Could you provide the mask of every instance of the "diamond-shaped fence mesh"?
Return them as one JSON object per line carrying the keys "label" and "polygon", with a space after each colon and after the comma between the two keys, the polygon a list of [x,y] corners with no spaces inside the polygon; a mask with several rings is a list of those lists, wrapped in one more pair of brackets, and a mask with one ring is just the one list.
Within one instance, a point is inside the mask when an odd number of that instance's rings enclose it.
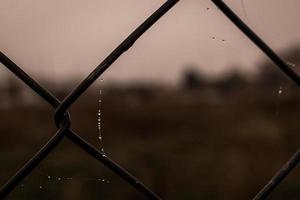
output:
{"label": "diamond-shaped fence mesh", "polygon": [[[76,133],[70,129],[70,118],[68,110],[72,105],[93,83],[107,69],[126,51],[133,45],[136,40],[175,5],[180,0],[168,0],[148,18],[132,33],[107,57],[61,102],[53,95],[32,78],[4,54],[0,51],[0,59],[1,63],[52,106],[56,109],[55,114],[55,123],[58,129],[52,138],[14,175],[10,178],[0,191],[0,199],[7,197],[14,188],[39,165],[56,146],[66,137],[70,139],[74,143],[81,147],[84,151],[107,167],[133,187],[144,195],[148,199],[162,199],[148,188],[140,181],[116,163],[110,158],[87,142]],[[221,0],[212,0],[213,3],[259,48],[291,79],[300,87],[300,77],[257,35]],[[262,189],[253,199],[266,199],[269,195],[286,177],[296,166],[300,160],[300,150],[298,150],[290,159],[276,174]]]}

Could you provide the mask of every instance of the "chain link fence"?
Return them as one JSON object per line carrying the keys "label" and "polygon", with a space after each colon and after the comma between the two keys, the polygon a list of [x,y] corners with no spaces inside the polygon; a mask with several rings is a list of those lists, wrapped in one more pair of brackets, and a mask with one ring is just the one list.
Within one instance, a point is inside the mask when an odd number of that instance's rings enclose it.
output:
{"label": "chain link fence", "polygon": [[[68,110],[72,105],[99,77],[107,69],[126,51],[133,45],[135,41],[143,35],[146,31],[175,5],[180,0],[168,0],[158,9],[127,37],[112,53],[108,56],[61,102],[52,94],[44,88],[21,68],[0,51],[0,60],[2,64],[47,102],[55,109],[55,115],[54,120],[58,130],[50,140],[12,177],[7,182],[0,190],[0,199],[6,198],[15,187],[39,165],[54,148],[65,138],[69,139],[80,147],[84,151],[107,167],[142,194],[148,199],[159,200],[161,198],[147,187],[140,181],[116,163],[113,160],[80,137],[77,133],[70,129],[70,118]],[[269,57],[285,74],[300,87],[300,77],[288,65],[285,61],[284,61],[253,31],[221,0],[212,0],[219,10],[223,12],[251,41]],[[290,159],[256,195],[253,199],[255,200],[266,199],[271,193],[286,177],[296,166],[300,160],[300,148]]]}

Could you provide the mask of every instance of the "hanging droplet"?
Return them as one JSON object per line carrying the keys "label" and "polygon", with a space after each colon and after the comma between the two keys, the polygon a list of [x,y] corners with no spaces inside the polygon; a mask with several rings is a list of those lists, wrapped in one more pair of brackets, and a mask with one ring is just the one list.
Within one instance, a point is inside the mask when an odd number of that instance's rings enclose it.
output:
{"label": "hanging droplet", "polygon": [[281,85],[278,91],[278,93],[280,96],[283,92],[282,86]]}
{"label": "hanging droplet", "polygon": [[103,154],[104,152],[104,146],[103,142],[102,129],[102,125],[101,121],[102,121],[101,117],[102,115],[101,111],[102,95],[102,89],[100,89],[99,92],[98,108],[98,114],[97,112],[98,117],[97,122],[98,134],[98,138],[100,145],[100,150]]}
{"label": "hanging droplet", "polygon": [[275,112],[276,116],[279,116],[280,108],[279,110],[281,103],[281,97],[283,92],[283,88],[282,85],[280,85],[278,90],[277,93],[278,97],[277,98],[276,113]]}
{"label": "hanging droplet", "polygon": [[291,62],[289,62],[285,63],[291,67],[296,67],[296,64]]}
{"label": "hanging droplet", "polygon": [[49,175],[46,177],[49,179],[51,179],[51,176]]}
{"label": "hanging droplet", "polygon": [[42,187],[40,184],[39,189],[43,189],[43,185]]}

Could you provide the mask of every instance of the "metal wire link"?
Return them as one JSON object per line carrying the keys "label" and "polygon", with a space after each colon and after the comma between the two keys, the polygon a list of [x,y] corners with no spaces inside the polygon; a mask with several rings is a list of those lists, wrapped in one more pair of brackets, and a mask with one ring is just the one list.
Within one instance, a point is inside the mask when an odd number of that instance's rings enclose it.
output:
{"label": "metal wire link", "polygon": [[251,40],[258,48],[262,50],[264,54],[268,57],[293,81],[299,86],[300,86],[300,76],[289,67],[272,49],[248,26],[221,0],[212,0],[213,3],[230,19],[232,23],[233,23]]}
{"label": "metal wire link", "polygon": [[[277,67],[278,67],[294,82],[300,87],[300,76],[289,67],[268,45],[237,16],[222,0],[211,0],[231,21],[233,23],[260,49],[275,63]],[[300,161],[300,148],[290,159],[274,176],[252,200],[259,200],[266,199],[271,193],[286,177],[296,166]]]}
{"label": "metal wire link", "polygon": [[141,37],[146,30],[147,30],[171,8],[180,0],[169,0],[164,4],[147,19],[124,40],[118,47],[99,64],[86,78],[66,97],[62,103],[57,109],[55,115],[55,119],[56,123],[63,117],[63,113],[77,100],[79,96],[81,96],[92,83],[107,69],[126,51],[132,46],[137,39]]}
{"label": "metal wire link", "polygon": [[49,92],[42,87],[33,79],[1,52],[0,53],[0,61],[11,71],[37,93],[57,109],[55,113],[55,123],[58,127],[62,127],[58,131],[37,154],[20,169],[0,190],[0,198],[3,199],[48,155],[66,135],[76,144],[83,148],[88,153],[112,170],[127,182],[149,199],[160,200],[161,198],[149,189],[141,182],[106,156],[106,155],[100,152],[81,138],[71,130],[69,129],[70,121],[68,117],[67,110],[80,95],[123,53],[123,52],[128,50],[134,43],[146,31],[176,4],[180,0],[168,0],[156,11],[148,18],[125,40],[91,73],[91,75],[86,78],[79,87],[78,87],[61,103]]}
{"label": "metal wire link", "polygon": [[[66,136],[74,143],[81,147],[83,150],[109,168],[134,187],[141,192],[146,195],[151,196],[155,196],[155,194],[145,186],[141,182],[112,160],[83,139],[78,135],[69,129]],[[44,99],[55,108],[59,106],[60,104],[59,100],[55,97],[49,92],[42,87],[33,79],[1,52],[0,53],[0,60],[12,73],[16,75],[19,79],[24,80],[25,84],[31,88]],[[7,187],[7,189],[3,188],[3,195],[6,196],[9,191],[13,190],[13,187]],[[0,198],[2,197],[1,190],[0,191]],[[155,199],[154,197],[148,199]],[[22,181],[18,179],[18,182]],[[10,183],[5,185],[11,185]]]}
{"label": "metal wire link", "polygon": [[35,167],[38,166],[41,161],[44,160],[47,155],[61,142],[64,137],[66,132],[69,128],[70,124],[70,120],[67,117],[61,125],[61,127],[53,137],[35,154],[11,179],[10,178],[7,182],[1,189],[0,194],[0,199],[4,199],[24,178],[29,174],[30,174]]}
{"label": "metal wire link", "polygon": [[[137,179],[125,170],[104,154],[95,148],[70,129],[70,117],[67,111],[70,106],[89,88],[92,83],[122,55],[126,51],[132,46],[137,39],[176,4],[180,0],[168,0],[131,34],[101,63],[61,102],[53,95],[27,74],[4,54],[0,51],[0,59],[1,63],[33,90],[49,103],[52,107],[56,108],[54,120],[59,129],[55,135],[10,179],[0,190],[0,199],[4,199],[41,161],[45,159],[48,154],[54,149],[65,136],[80,147],[86,152],[106,166],[118,175],[124,180],[144,195],[146,198],[156,200],[161,198],[150,190]],[[221,0],[212,0],[213,3],[260,49],[291,79],[300,87],[300,78],[261,38],[257,35]],[[258,200],[265,199],[296,166],[300,160],[300,148],[289,161],[284,166],[254,198],[254,200]]]}

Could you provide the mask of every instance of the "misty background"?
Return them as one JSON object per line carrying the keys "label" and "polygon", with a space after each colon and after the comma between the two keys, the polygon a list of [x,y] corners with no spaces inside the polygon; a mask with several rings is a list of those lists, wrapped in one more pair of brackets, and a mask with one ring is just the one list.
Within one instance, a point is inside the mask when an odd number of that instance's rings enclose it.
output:
{"label": "misty background", "polygon": [[[1,0],[0,15],[0,49],[30,73],[35,74],[41,79],[49,77],[59,80],[71,79],[76,76],[80,79],[95,67],[130,33],[164,2],[160,0],[134,0],[124,1],[114,0],[108,1],[91,0],[87,2],[82,0],[63,0],[45,1],[29,0],[25,2],[14,0]],[[204,73],[209,76],[215,77],[237,68],[247,74],[251,74],[257,70],[257,63],[265,56],[219,11],[209,0],[188,0],[180,2],[167,14],[138,40],[133,47],[116,62],[103,76],[108,81],[152,80],[175,84],[178,80],[186,65],[192,64],[196,66]],[[259,1],[247,0],[227,0],[226,2],[275,50],[280,54],[287,49],[298,45],[300,38],[299,18],[298,14],[300,2],[296,0],[263,0]]]}
{"label": "misty background", "polygon": [[[101,123],[105,153],[165,199],[212,199],[251,199],[299,147],[299,88],[291,81],[256,47],[208,0],[188,0],[180,2],[137,41],[132,48],[121,56],[78,100],[70,109],[72,129],[99,149],[103,147],[99,141],[97,128],[99,100],[101,100]],[[100,0],[70,0],[36,1],[0,0],[0,50],[59,98],[62,99],[124,39],[165,1],[157,0]],[[136,200],[144,198],[121,179],[69,141],[65,139],[44,162],[14,190],[8,199],[124,199]],[[56,131],[53,120],[54,110],[0,64],[0,185],[4,184]],[[299,16],[300,2],[296,0],[227,0],[228,5],[283,58],[294,71],[300,74],[300,39]],[[297,167],[271,195],[270,199],[299,200],[300,171]]]}

